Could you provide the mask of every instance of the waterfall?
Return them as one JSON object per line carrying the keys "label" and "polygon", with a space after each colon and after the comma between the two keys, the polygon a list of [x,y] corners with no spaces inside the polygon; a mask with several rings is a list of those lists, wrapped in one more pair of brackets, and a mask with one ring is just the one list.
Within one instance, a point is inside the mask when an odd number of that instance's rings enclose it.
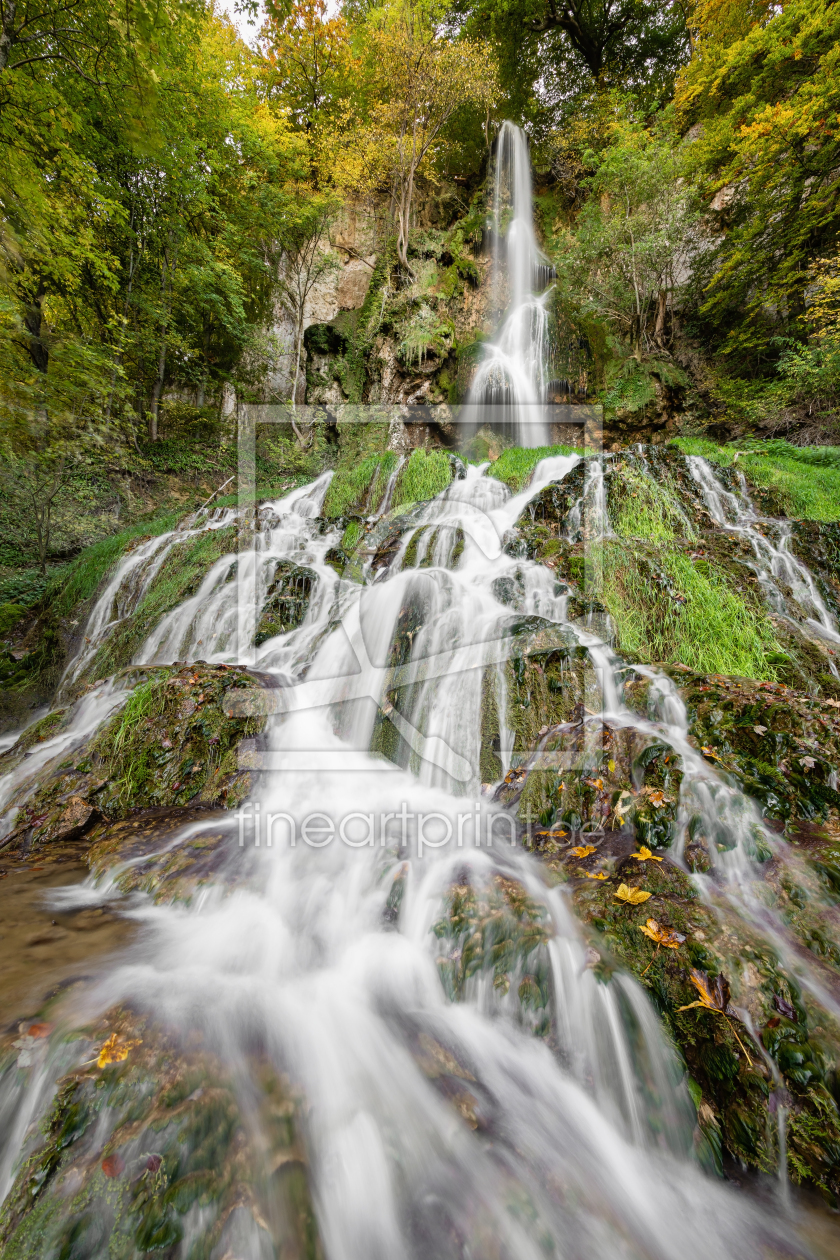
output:
{"label": "waterfall", "polygon": [[[124,906],[145,926],[141,946],[119,962],[85,999],[85,1020],[122,1002],[150,1011],[236,1068],[250,1112],[258,1111],[262,1063],[287,1076],[302,1097],[307,1169],[327,1260],[454,1260],[469,1255],[537,1260],[549,1253],[581,1260],[760,1260],[780,1226],[768,1210],[705,1178],[691,1156],[694,1115],[681,1068],[642,986],[626,975],[601,982],[589,965],[586,941],[563,889],[547,887],[540,862],[512,841],[511,818],[484,793],[478,764],[483,679],[510,658],[514,628],[523,616],[542,617],[546,633],[587,650],[592,674],[603,678],[603,712],[590,720],[640,724],[620,702],[620,663],[599,639],[567,622],[567,600],[547,567],[508,555],[503,544],[532,496],[575,471],[577,455],[540,462],[529,487],[517,496],[477,467],[405,519],[403,544],[388,566],[355,582],[339,576],[324,560],[332,535],[317,518],[328,476],[263,508],[253,550],[219,559],[198,592],[153,630],[137,659],[248,659],[275,678],[261,785],[233,823],[224,863],[191,905],[159,905],[136,893]],[[490,954],[465,965],[472,938],[454,926],[448,909],[454,887],[503,912],[508,888],[520,888],[530,904],[529,942],[516,947],[501,983]],[[252,647],[253,617],[279,560],[304,562],[316,576],[309,608],[300,627]],[[669,739],[714,792],[721,782],[685,740],[684,717],[664,682],[656,737]],[[14,1074],[4,1078],[0,1100],[10,1142],[20,1142],[33,1110],[32,1091]],[[592,461],[578,515],[593,511],[599,531],[607,528],[600,463]],[[76,905],[124,904],[117,882],[91,880],[71,892]],[[196,1246],[213,1222],[210,1207],[192,1222]],[[407,564],[411,541],[425,541],[424,568]],[[394,731],[387,759],[375,747],[385,723]],[[511,604],[498,599],[499,582],[508,579],[519,593]],[[235,581],[248,608],[234,628]],[[193,823],[172,843],[183,844],[207,823]],[[76,720],[89,727],[92,711],[83,700]],[[441,977],[456,985],[458,1001],[448,998]]]}
{"label": "waterfall", "polygon": [[[727,491],[705,458],[698,456],[687,456],[688,469],[700,490],[704,504],[713,522],[719,527],[739,534],[749,542],[753,552],[752,566],[768,604],[775,613],[790,618],[790,602],[805,624],[823,640],[834,645],[840,645],[840,627],[824,601],[808,568],[789,551],[791,523],[762,516],[757,513],[750,497],[743,473],[738,476],[739,492]],[[838,667],[829,655],[829,665],[834,675],[838,677]],[[767,534],[768,530],[776,531],[778,538],[777,543]]]}
{"label": "waterfall", "polygon": [[503,122],[497,141],[492,207],[493,221],[493,290],[498,308],[506,310],[501,327],[493,340],[486,345],[464,413],[464,423],[475,428],[488,423],[513,438],[517,446],[536,447],[548,445],[550,436],[546,413],[549,339],[549,281],[552,271],[538,247],[534,231],[531,175],[527,136],[510,121]]}

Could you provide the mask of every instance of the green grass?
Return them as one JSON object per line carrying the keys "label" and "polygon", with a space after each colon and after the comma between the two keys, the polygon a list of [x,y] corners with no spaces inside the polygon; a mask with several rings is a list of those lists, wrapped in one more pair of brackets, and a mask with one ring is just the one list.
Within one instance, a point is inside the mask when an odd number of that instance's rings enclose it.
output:
{"label": "green grass", "polygon": [[349,553],[353,551],[363,535],[363,529],[358,521],[352,520],[347,525],[341,541],[341,546],[345,552]]}
{"label": "green grass", "polygon": [[235,547],[237,527],[229,526],[174,545],[167,556],[132,616],[125,619],[94,656],[86,672],[86,677],[96,679],[110,676],[118,669],[129,664],[140,646],[168,612],[196,593],[201,582],[214,563]]}
{"label": "green grass", "polygon": [[398,462],[398,456],[393,452],[387,451],[381,454],[370,455],[353,464],[336,470],[328,488],[323,507],[323,516],[330,518],[341,517],[364,509],[367,513],[375,512],[384,495],[389,477]]}
{"label": "green grass", "polygon": [[452,478],[452,469],[449,457],[446,452],[439,450],[426,451],[421,448],[416,448],[402,468],[397,479],[391,505],[393,509],[405,504],[430,500],[447,488]]}
{"label": "green grass", "polygon": [[[783,652],[769,620],[755,613],[727,583],[725,573],[710,562],[693,563],[689,557],[676,550],[664,548],[656,554],[655,568],[647,563],[643,554],[620,543],[606,542],[594,557],[596,573],[600,568],[601,595],[615,626],[619,650],[628,657],[642,662],[681,663],[703,674],[719,673],[771,681],[776,677],[776,662]],[[655,580],[657,568],[667,580],[670,590]]]}
{"label": "green grass", "polygon": [[530,448],[511,447],[502,452],[488,470],[488,475],[501,480],[515,493],[522,490],[536,465],[542,460],[549,457],[577,453],[572,447],[562,445],[546,447]]}
{"label": "green grass", "polygon": [[679,537],[695,537],[695,531],[682,509],[676,496],[663,479],[656,481],[628,465],[623,465],[620,480],[614,479],[614,490],[610,505],[614,530],[620,537],[643,539],[658,543],[669,541]]}
{"label": "green grass", "polygon": [[121,556],[130,542],[139,538],[159,535],[173,529],[185,513],[181,511],[152,521],[141,522],[88,547],[48,586],[44,596],[44,602],[57,617],[68,615],[76,605],[90,598],[96,591],[106,573]]}
{"label": "green grass", "polygon": [[140,786],[149,776],[148,753],[148,730],[151,723],[162,714],[165,702],[165,686],[168,675],[166,671],[135,687],[109,731],[108,746],[101,750],[110,760],[110,776],[114,781],[121,804],[133,800]]}
{"label": "green grass", "polygon": [[702,438],[676,439],[673,444],[688,455],[699,455],[721,466],[732,466],[737,456],[739,468],[751,484],[771,493],[779,511],[792,518],[807,519],[826,522],[840,520],[840,447],[796,447],[782,440],[773,440],[765,442],[749,441],[723,446]]}

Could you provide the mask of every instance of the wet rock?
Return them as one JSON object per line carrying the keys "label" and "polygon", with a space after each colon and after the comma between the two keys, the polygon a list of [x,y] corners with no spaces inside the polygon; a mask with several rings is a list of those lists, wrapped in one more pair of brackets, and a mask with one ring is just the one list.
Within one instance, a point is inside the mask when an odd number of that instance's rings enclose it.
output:
{"label": "wet rock", "polygon": [[[14,830],[5,840],[6,845],[42,846],[61,836],[79,835],[98,820],[117,821],[143,809],[192,805],[235,807],[251,791],[253,770],[239,766],[238,745],[262,730],[266,718],[260,715],[260,692],[275,679],[236,667],[198,663],[189,666],[155,667],[132,671],[127,678],[135,684],[124,706],[104,726],[70,751],[62,750],[30,781],[23,776],[15,805],[19,806]],[[232,696],[238,701],[236,715],[230,714]],[[24,768],[27,761],[18,750],[16,757]]]}
{"label": "wet rock", "polygon": [[255,634],[254,643],[257,647],[270,638],[296,628],[301,624],[305,617],[316,576],[310,569],[287,562],[280,562],[276,567],[272,583],[267,593]]}
{"label": "wet rock", "polygon": [[[45,1127],[30,1146],[0,1216],[0,1248],[25,1260],[38,1260],[45,1255],[180,1254],[180,1242],[200,1229],[205,1256],[252,1256],[281,1254],[301,1258],[321,1254],[304,1166],[296,1137],[296,1103],[287,1084],[263,1060],[246,1058],[241,1066],[258,1079],[267,1114],[257,1114],[244,1107],[229,1069],[205,1045],[198,1027],[185,1042],[136,1012],[111,1010],[94,1026],[74,1033],[75,1065],[61,1078]],[[262,1169],[290,1164],[299,1172],[292,1190],[279,1195]]]}

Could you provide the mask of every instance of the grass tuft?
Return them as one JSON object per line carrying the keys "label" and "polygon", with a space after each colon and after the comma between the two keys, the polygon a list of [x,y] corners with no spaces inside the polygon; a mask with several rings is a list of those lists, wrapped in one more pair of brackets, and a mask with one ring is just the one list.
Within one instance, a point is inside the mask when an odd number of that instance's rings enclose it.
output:
{"label": "grass tuft", "polygon": [[338,469],[330,482],[324,502],[323,515],[328,518],[342,517],[355,512],[375,512],[384,495],[388,480],[398,461],[398,456],[393,452],[387,451],[382,454],[371,455],[348,467]]}
{"label": "grass tuft", "polygon": [[511,447],[504,451],[491,466],[487,474],[503,482],[516,494],[523,489],[537,464],[542,460],[549,457],[583,452],[568,446],[559,445],[546,447],[531,448]]}
{"label": "grass tuft", "polygon": [[430,500],[446,489],[452,480],[452,469],[449,457],[444,451],[438,450],[426,451],[421,448],[416,448],[401,470],[396,482],[391,507],[396,508],[406,504]]}
{"label": "grass tuft", "polygon": [[776,678],[776,659],[783,653],[769,620],[756,614],[727,584],[725,574],[711,562],[693,563],[690,558],[677,550],[663,549],[657,552],[655,566],[643,553],[616,542],[606,541],[596,557],[595,570],[600,570],[601,597],[611,616],[616,632],[618,649],[629,658],[643,662],[681,663],[700,673],[734,675],[770,681]]}
{"label": "grass tuft", "polygon": [[679,537],[695,537],[695,531],[675,496],[661,478],[658,482],[626,464],[620,470],[621,476],[615,487],[615,499],[610,504],[614,530],[619,537],[642,539],[657,543],[666,542]]}

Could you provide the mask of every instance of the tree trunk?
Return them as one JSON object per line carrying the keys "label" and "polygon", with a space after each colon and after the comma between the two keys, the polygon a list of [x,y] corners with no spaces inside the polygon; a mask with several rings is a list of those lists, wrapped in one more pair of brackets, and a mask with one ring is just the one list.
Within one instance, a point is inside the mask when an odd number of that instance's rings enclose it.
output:
{"label": "tree trunk", "polygon": [[14,42],[14,26],[17,4],[17,0],[7,0],[2,28],[0,32],[0,73],[6,69]]}
{"label": "tree trunk", "polygon": [[661,348],[665,349],[665,328],[667,309],[667,292],[664,288],[659,290],[654,335],[654,342]]}
{"label": "tree trunk", "polygon": [[149,418],[149,437],[152,442],[157,441],[158,435],[159,406],[165,377],[165,371],[167,352],[167,342],[165,336],[161,344],[158,367],[158,374],[153,386],[151,407]]}
{"label": "tree trunk", "polygon": [[43,374],[47,373],[49,362],[49,352],[42,338],[42,302],[45,295],[45,288],[43,280],[39,280],[37,290],[26,297],[24,311],[24,324],[29,336],[27,348],[31,359],[37,370]]}
{"label": "tree trunk", "polygon": [[292,386],[292,405],[293,411],[296,410],[298,381],[302,349],[303,329],[304,315],[303,308],[300,308],[296,341],[296,353],[295,368]]}

